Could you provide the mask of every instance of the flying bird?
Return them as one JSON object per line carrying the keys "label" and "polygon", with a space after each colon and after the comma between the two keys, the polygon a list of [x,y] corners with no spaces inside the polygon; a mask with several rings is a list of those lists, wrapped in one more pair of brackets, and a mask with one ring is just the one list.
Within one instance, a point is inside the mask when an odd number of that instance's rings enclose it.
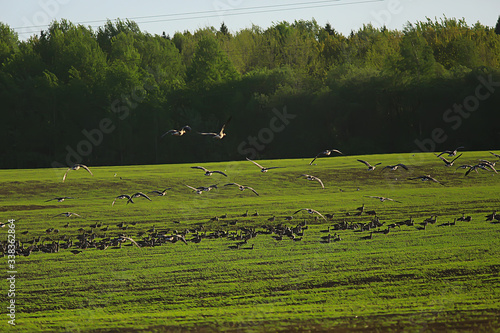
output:
{"label": "flying bird", "polygon": [[306,211],[310,214],[317,214],[322,217],[325,221],[327,221],[325,217],[322,214],[315,210],[310,208],[302,208],[304,209],[300,209],[293,213],[294,214],[295,214],[299,212],[304,210]]}
{"label": "flying bird", "polygon": [[86,170],[93,176],[92,172],[90,170],[86,165],[80,164],[75,164],[75,165],[69,168],[68,169],[64,175],[62,181],[63,182],[64,182],[66,178],[69,171],[71,170],[75,170],[75,171],[80,169],[81,168],[85,169]]}
{"label": "flying bird", "polygon": [[438,155],[436,156],[439,157],[444,154],[448,154],[448,157],[451,157],[456,156],[457,152],[459,149],[463,149],[465,147],[461,146],[459,147],[458,147],[454,150],[446,150],[442,152]]}
{"label": "flying bird", "polygon": [[376,196],[366,196],[369,197],[378,199],[382,202],[387,201],[392,201],[400,203],[400,201],[394,200],[390,198],[386,197]]}
{"label": "flying bird", "polygon": [[206,191],[210,191],[212,189],[218,189],[218,185],[211,185],[207,187],[203,186],[201,186],[196,188],[197,190]]}
{"label": "flying bird", "polygon": [[119,238],[117,240],[118,242],[123,243],[127,240],[128,240],[133,243],[133,244],[139,248],[140,248],[139,244],[131,238],[126,236],[119,236]]}
{"label": "flying bird", "polygon": [[500,159],[500,155],[493,152],[491,152],[489,153],[496,157]]}
{"label": "flying bird", "polygon": [[211,136],[215,139],[221,139],[226,136],[226,133],[224,133],[224,130],[226,126],[227,126],[230,121],[232,117],[230,117],[222,127],[219,133],[210,133],[198,132],[199,134],[207,136]]}
{"label": "flying bird", "polygon": [[70,217],[74,215],[80,217],[81,217],[80,215],[75,213],[69,212],[63,212],[65,213],[61,213],[54,216],[54,217],[58,216],[63,215],[67,217]]}
{"label": "flying bird", "polygon": [[436,157],[439,157],[445,164],[445,166],[449,167],[453,166],[453,165],[455,161],[456,160],[464,154],[460,154],[451,161],[449,161],[445,158],[439,155]]}
{"label": "flying bird", "polygon": [[256,162],[252,160],[247,157],[246,159],[251,162],[253,163],[261,169],[261,172],[265,173],[272,169],[280,168],[282,167],[267,167],[267,168],[262,166]]}
{"label": "flying bird", "polygon": [[195,167],[190,167],[194,169],[199,169],[204,171],[206,176],[210,176],[214,173],[217,173],[222,175],[226,177],[228,176],[224,173],[225,172],[214,170],[215,171],[211,171],[201,166],[193,166]]}
{"label": "flying bird", "polygon": [[394,171],[398,169],[398,167],[402,167],[404,169],[408,171],[408,167],[405,165],[401,163],[394,165],[389,165],[384,167],[383,170],[386,169],[390,169],[388,170]]}
{"label": "flying bird", "polygon": [[423,176],[416,177],[410,178],[407,179],[411,180],[415,180],[420,179],[422,181],[430,181],[438,183],[442,185],[445,185],[443,184],[434,178],[429,175],[425,175]]}
{"label": "flying bird", "polygon": [[251,187],[245,185],[241,185],[236,183],[229,183],[224,185],[225,186],[229,186],[233,185],[238,186],[238,187],[240,191],[245,191],[243,190],[248,189],[250,190],[258,196],[260,195]]}
{"label": "flying bird", "polygon": [[75,199],[72,197],[58,197],[44,201],[46,202],[53,201],[53,200],[57,200],[58,202],[62,202],[66,199]]}
{"label": "flying bird", "polygon": [[167,190],[171,190],[171,188],[167,188],[162,191],[158,190],[156,190],[151,191],[148,193],[155,193],[159,196],[165,196],[167,191]]}
{"label": "flying bird", "polygon": [[382,163],[378,163],[372,166],[371,164],[366,161],[358,159],[357,161],[358,161],[364,164],[368,167],[368,171],[372,171],[375,170],[376,166],[381,164]]}
{"label": "flying bird", "polygon": [[173,136],[181,136],[185,134],[187,132],[191,131],[191,127],[187,125],[184,125],[180,130],[174,129],[172,129],[164,133],[161,137],[162,138],[167,135],[169,134]]}
{"label": "flying bird", "polygon": [[309,165],[313,165],[312,164],[318,157],[322,155],[327,156],[331,155],[332,152],[335,152],[339,154],[344,155],[343,153],[336,149],[328,149],[326,150],[321,152],[317,154],[315,158],[311,161]]}
{"label": "flying bird", "polygon": [[201,188],[195,188],[191,186],[185,184],[185,186],[191,189],[197,193],[195,194],[202,194],[204,190]]}
{"label": "flying bird", "polygon": [[133,199],[139,197],[143,197],[150,201],[152,201],[147,195],[141,192],[137,192],[136,194],[130,195],[125,194],[117,196],[114,200],[112,204],[112,206],[115,204],[116,200],[121,199],[127,199],[127,204],[130,203],[134,203]]}
{"label": "flying bird", "polygon": [[310,175],[306,174],[302,174],[301,177],[303,176],[304,177],[308,180],[312,181],[316,181],[319,182],[323,189],[324,187],[324,185],[320,178]]}

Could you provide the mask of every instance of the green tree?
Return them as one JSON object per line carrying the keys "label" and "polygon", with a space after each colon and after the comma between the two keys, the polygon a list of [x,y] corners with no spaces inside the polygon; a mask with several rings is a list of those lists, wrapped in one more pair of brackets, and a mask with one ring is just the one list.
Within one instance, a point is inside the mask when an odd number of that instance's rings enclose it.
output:
{"label": "green tree", "polygon": [[399,69],[403,72],[408,72],[409,74],[414,75],[419,79],[423,75],[429,73],[435,64],[435,61],[432,50],[425,39],[420,32],[411,25],[407,25],[400,43],[400,52],[401,58],[398,64]]}
{"label": "green tree", "polygon": [[219,44],[215,38],[206,36],[199,41],[196,47],[191,65],[187,71],[187,81],[193,86],[199,88],[207,88],[215,84],[236,79],[239,75],[231,62],[227,56],[222,50]]}
{"label": "green tree", "polygon": [[18,34],[7,25],[0,22],[0,64],[2,63],[9,57],[13,54],[18,51]]}

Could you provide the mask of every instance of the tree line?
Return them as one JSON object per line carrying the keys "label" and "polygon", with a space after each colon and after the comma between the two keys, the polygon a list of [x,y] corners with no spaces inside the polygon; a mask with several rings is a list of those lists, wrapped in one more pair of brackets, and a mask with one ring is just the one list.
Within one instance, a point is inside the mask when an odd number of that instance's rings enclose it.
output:
{"label": "tree line", "polygon": [[[172,34],[154,35],[141,31],[135,22],[126,20],[109,21],[97,30],[65,20],[55,21],[46,29],[22,42],[8,25],[0,23],[0,136],[2,144],[0,168],[24,168],[64,166],[74,163],[110,165],[195,162],[263,158],[310,157],[325,149],[337,148],[349,154],[440,150],[463,145],[469,150],[500,148],[500,127],[498,107],[500,103],[500,29],[477,24],[469,27],[464,20],[444,18],[408,24],[401,31],[374,27],[368,24],[346,36],[338,32],[329,24],[320,27],[315,20],[277,23],[266,29],[255,26],[232,33],[224,23],[217,29],[212,27]],[[218,131],[229,118],[224,140],[214,140],[196,133]],[[180,137],[162,136],[167,130],[189,125],[193,130]]]}

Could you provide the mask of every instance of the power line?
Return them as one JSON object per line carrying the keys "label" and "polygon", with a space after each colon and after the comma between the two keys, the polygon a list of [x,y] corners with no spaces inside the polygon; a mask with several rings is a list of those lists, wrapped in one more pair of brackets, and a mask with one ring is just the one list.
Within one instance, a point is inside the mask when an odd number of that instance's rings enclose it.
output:
{"label": "power line", "polygon": [[[317,1],[288,4],[272,5],[262,6],[258,6],[239,8],[234,8],[223,10],[223,12],[230,11],[240,11],[257,9],[270,8],[290,6],[307,5],[309,4],[322,3],[338,2],[342,0],[325,0],[321,1]],[[142,16],[127,18],[130,20],[148,19],[152,18],[163,17],[172,17],[179,16],[194,15],[214,13],[220,13],[222,10],[207,10],[209,11],[186,12],[182,13],[178,13],[157,15]],[[103,22],[107,22],[107,20],[94,20],[88,21],[77,22],[77,24],[82,24]],[[13,29],[34,28],[45,27],[45,25],[35,25],[33,26],[29,26],[13,28]],[[184,19],[190,19],[189,17]]]}
{"label": "power line", "polygon": [[[276,5],[258,6],[239,8],[235,8],[222,11],[225,14],[221,15],[221,11],[217,10],[204,11],[180,13],[156,15],[126,18],[139,24],[144,24],[162,22],[167,22],[183,20],[187,20],[225,16],[249,15],[250,14],[264,13],[280,11],[287,11],[305,9],[352,5],[385,1],[383,0],[363,0],[347,2],[340,2],[343,0],[323,0],[321,1],[317,1],[294,3]],[[30,29],[44,27],[46,25],[40,25],[36,26],[30,26],[13,28],[14,30],[21,29]],[[77,22],[74,24],[81,24],[105,22],[109,20],[95,20],[93,21],[87,21]],[[24,34],[38,32],[38,28],[37,30],[31,30],[20,32]],[[159,18],[162,17],[170,17],[168,18],[153,20],[146,20],[149,19]],[[178,17],[180,16],[190,16],[188,17]],[[116,21],[119,19],[115,19],[112,21]],[[139,21],[143,19],[147,21]]]}

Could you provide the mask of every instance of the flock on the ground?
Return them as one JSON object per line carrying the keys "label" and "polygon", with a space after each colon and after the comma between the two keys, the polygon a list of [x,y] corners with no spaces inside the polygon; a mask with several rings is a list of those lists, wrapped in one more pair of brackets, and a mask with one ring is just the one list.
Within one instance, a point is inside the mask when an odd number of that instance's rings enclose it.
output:
{"label": "flock on the ground", "polygon": [[[238,226],[237,224],[259,216],[258,212],[251,214],[247,211],[239,215],[230,217],[226,214],[209,218],[208,222],[218,222],[216,230],[212,230],[202,222],[182,230],[160,230],[154,226],[149,230],[136,231],[133,239],[130,231],[138,222],[133,222],[126,226],[123,221],[113,226],[95,222],[88,229],[80,228],[77,235],[63,235],[60,229],[49,228],[45,231],[46,236],[27,237],[29,231],[20,232],[27,241],[16,240],[16,255],[29,256],[32,252],[57,253],[62,249],[67,249],[75,255],[89,249],[105,250],[109,248],[118,249],[124,244],[141,248],[160,246],[167,243],[197,244],[206,239],[224,238],[232,242],[227,248],[232,249],[254,249],[254,244],[250,245],[247,243],[259,235],[269,235],[276,241],[289,239],[295,242],[302,240],[311,220],[329,222],[333,223],[319,232],[326,233],[317,239],[321,244],[342,241],[340,231],[350,230],[357,233],[367,231],[369,235],[359,236],[360,241],[374,238],[374,234],[389,234],[393,228],[412,227],[417,230],[426,230],[427,226],[436,224],[438,219],[436,214],[418,223],[413,217],[390,224],[381,221],[375,210],[366,210],[364,204],[352,212],[347,212],[341,222],[333,222],[334,213],[323,213],[311,208],[302,208],[287,216],[278,218],[274,215],[268,218],[263,225],[256,227]],[[131,194],[118,194],[111,202],[112,207],[120,200],[125,199],[127,204],[135,204],[134,199],[141,198],[152,201],[149,195],[164,196],[173,188],[168,187],[162,190],[153,190],[148,193],[138,192]],[[477,164],[471,165],[466,164],[458,166],[455,171],[466,169],[465,175],[481,170],[496,173],[495,163],[482,158]],[[436,155],[447,167],[451,167],[463,154],[457,155],[459,150],[465,147],[459,147],[453,150],[446,150]],[[184,183],[184,185],[198,195],[216,189],[219,185],[202,186],[196,187]],[[225,137],[225,128],[232,118],[229,118],[219,132],[197,132],[201,135],[209,136],[219,140]],[[65,171],[62,182],[67,180],[69,172],[84,169],[93,177],[93,174],[89,167],[83,164],[76,164]],[[470,222],[473,217],[463,214],[450,222],[443,222],[437,226],[452,226],[459,222]],[[232,182],[222,185],[226,187],[237,187],[240,191],[249,190],[257,196],[261,196],[253,187]],[[173,129],[164,133],[162,137],[168,135],[181,136],[193,130],[187,125],[178,130]],[[315,156],[308,165],[312,165],[320,156],[330,156],[334,153],[344,155],[339,149],[326,149]],[[207,176],[218,174],[224,177],[229,177],[225,172],[218,170],[209,170],[202,166],[193,166],[192,169],[199,169]],[[324,190],[324,182],[316,176],[308,174],[301,174],[296,177],[319,183]],[[408,180],[429,181],[445,185],[428,174],[416,177],[409,177]],[[301,212],[310,213],[311,219],[300,218],[301,221],[294,226],[288,226],[284,224],[297,218]],[[409,167],[402,163],[384,166],[382,170],[396,171],[400,168],[408,172]],[[500,214],[494,212],[485,216],[487,221],[500,224]],[[246,158],[264,173],[281,167],[265,167],[253,160]],[[371,164],[367,161],[358,159],[372,173],[380,163]],[[401,203],[397,200],[381,196],[364,196],[384,202],[388,201]],[[76,198],[65,196],[48,199],[46,202],[56,201],[60,202]],[[74,217],[79,218],[79,214],[72,212],[64,212],[54,216]],[[363,216],[370,216],[370,220],[361,223],[359,219],[352,220],[349,216]],[[3,257],[7,253],[8,241],[2,241],[0,248]],[[490,151],[495,158],[500,159],[500,155]],[[173,221],[174,224],[180,225],[180,221]],[[62,227],[69,228],[69,222]],[[112,231],[116,236],[108,236]],[[0,223],[0,227],[4,227],[5,223]],[[450,160],[442,156],[446,154]]]}

